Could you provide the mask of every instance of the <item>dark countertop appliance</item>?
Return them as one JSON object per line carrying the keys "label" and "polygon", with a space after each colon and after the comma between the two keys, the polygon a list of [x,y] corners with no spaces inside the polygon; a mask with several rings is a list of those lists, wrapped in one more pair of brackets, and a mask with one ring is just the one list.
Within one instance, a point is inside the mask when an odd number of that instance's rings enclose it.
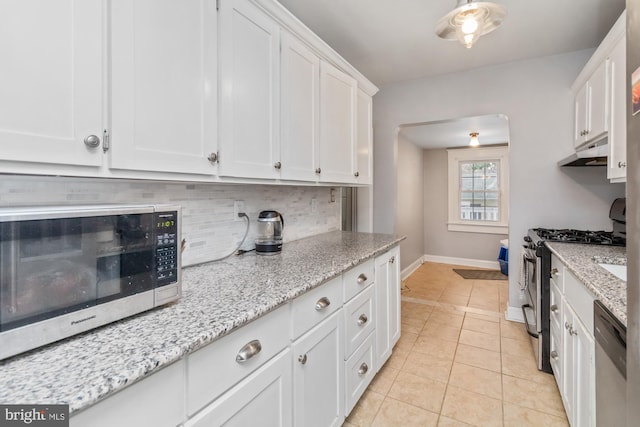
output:
{"label": "dark countertop appliance", "polygon": [[284,220],[282,214],[273,210],[266,210],[259,213],[258,220],[258,235],[255,241],[256,247],[256,253],[264,255],[271,255],[279,253],[282,249],[283,240],[282,239],[282,235],[284,224]]}
{"label": "dark countertop appliance", "polygon": [[551,251],[544,243],[548,241],[599,245],[620,246],[626,246],[625,219],[625,198],[614,200],[609,214],[614,224],[614,232],[567,229],[555,229],[537,228],[529,229],[527,234],[524,238],[525,243],[523,254],[524,282],[521,286],[525,289],[526,302],[522,307],[528,334],[531,338],[539,369],[548,373],[552,372],[550,362],[550,289],[551,267]]}

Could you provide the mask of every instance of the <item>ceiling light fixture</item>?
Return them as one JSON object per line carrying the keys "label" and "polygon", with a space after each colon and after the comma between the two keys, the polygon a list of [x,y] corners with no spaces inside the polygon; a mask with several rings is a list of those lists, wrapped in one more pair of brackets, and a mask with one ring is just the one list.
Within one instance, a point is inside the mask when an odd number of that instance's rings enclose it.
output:
{"label": "ceiling light fixture", "polygon": [[483,35],[493,31],[502,23],[506,16],[506,10],[504,6],[488,1],[464,0],[457,0],[457,7],[439,20],[436,27],[436,34],[440,37],[449,40],[459,40],[465,47],[470,48],[474,45],[478,38]]}
{"label": "ceiling light fixture", "polygon": [[479,134],[478,132],[472,132],[469,134],[471,138],[468,146],[475,147],[479,146],[479,142],[478,138]]}

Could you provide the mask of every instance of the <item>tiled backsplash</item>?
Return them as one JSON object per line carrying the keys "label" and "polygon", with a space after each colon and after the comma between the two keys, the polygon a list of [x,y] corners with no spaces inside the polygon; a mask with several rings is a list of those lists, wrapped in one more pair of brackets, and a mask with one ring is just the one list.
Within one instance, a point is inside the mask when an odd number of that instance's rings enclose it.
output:
{"label": "tiled backsplash", "polygon": [[[182,233],[188,244],[183,255],[183,265],[192,265],[221,257],[232,251],[244,235],[246,224],[246,219],[234,220],[233,215],[234,200],[244,200],[246,214],[250,217],[250,231],[242,248],[252,250],[257,230],[256,217],[261,210],[272,209],[282,213],[285,221],[283,236],[285,242],[321,233],[340,229],[341,220],[340,197],[340,188],[335,189],[335,202],[330,203],[330,189],[326,187],[190,183],[50,177],[0,175],[0,206],[122,203],[177,204],[182,205]],[[312,198],[317,200],[317,208],[312,212]]]}

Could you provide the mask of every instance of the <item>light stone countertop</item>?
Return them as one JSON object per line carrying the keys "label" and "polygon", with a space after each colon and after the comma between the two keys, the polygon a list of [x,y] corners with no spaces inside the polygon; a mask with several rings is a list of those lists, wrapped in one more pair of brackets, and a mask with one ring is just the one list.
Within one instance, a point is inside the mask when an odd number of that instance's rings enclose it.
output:
{"label": "light stone countertop", "polygon": [[181,301],[149,311],[0,362],[0,404],[69,404],[71,413],[87,407],[115,392],[227,334],[366,260],[386,251],[400,242],[404,238],[390,235],[336,231],[285,243],[281,254],[269,256],[259,256],[252,252],[219,262],[184,268],[182,277],[183,293]]}
{"label": "light stone countertop", "polygon": [[551,242],[545,242],[547,246],[588,289],[626,326],[627,322],[627,283],[620,279],[599,265],[598,262],[621,264],[626,258],[626,247],[620,247],[569,243]]}

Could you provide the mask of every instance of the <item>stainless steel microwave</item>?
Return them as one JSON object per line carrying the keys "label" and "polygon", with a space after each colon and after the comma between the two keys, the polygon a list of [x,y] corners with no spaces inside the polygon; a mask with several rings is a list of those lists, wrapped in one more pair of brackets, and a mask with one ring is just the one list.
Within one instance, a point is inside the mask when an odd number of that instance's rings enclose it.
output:
{"label": "stainless steel microwave", "polygon": [[160,205],[101,205],[91,206],[0,208],[0,360],[179,299],[181,295],[180,229],[181,211],[180,206]]}

